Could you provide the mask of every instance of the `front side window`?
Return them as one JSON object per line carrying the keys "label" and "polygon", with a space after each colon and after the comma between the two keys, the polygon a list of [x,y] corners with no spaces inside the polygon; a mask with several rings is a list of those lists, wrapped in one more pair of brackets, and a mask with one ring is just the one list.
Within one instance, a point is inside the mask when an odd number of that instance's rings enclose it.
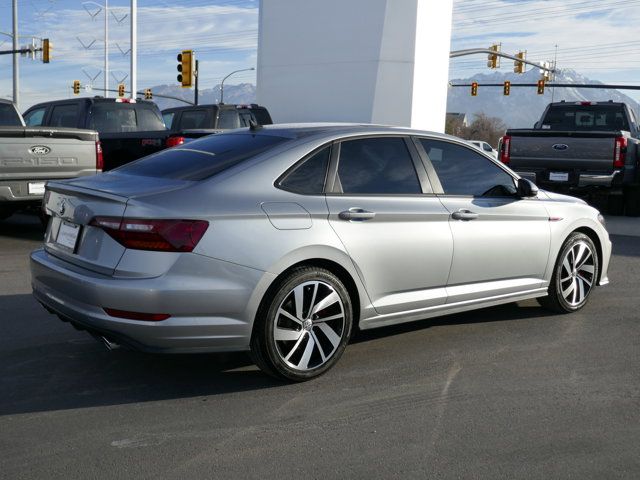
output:
{"label": "front side window", "polygon": [[423,192],[413,164],[412,158],[403,138],[399,137],[379,137],[344,141],[341,144],[340,156],[338,166],[338,182],[344,194],[419,194]]}
{"label": "front side window", "polygon": [[446,195],[456,195],[482,197],[498,197],[513,196],[517,191],[514,180],[508,173],[488,159],[469,148],[447,142],[420,138],[420,142],[425,150],[434,168]]}
{"label": "front side window", "polygon": [[326,173],[330,155],[330,148],[327,147],[316,153],[298,165],[279,182],[279,186],[286,190],[302,194],[319,194],[323,193]]}
{"label": "front side window", "polygon": [[44,116],[47,107],[43,107],[39,108],[29,111],[24,117],[25,124],[28,126],[41,126],[43,122]]}

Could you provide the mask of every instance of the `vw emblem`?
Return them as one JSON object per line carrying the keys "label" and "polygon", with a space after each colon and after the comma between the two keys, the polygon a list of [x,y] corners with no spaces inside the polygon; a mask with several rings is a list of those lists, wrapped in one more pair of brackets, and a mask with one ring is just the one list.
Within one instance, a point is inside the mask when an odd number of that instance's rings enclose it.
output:
{"label": "vw emblem", "polygon": [[29,148],[28,152],[34,155],[47,155],[51,150],[49,147],[40,145],[36,145]]}
{"label": "vw emblem", "polygon": [[64,200],[62,200],[60,207],[60,211],[59,211],[61,216],[64,215],[64,214],[66,210],[66,201]]}
{"label": "vw emblem", "polygon": [[568,149],[569,147],[568,145],[564,144],[554,144],[552,147],[554,150],[563,151]]}

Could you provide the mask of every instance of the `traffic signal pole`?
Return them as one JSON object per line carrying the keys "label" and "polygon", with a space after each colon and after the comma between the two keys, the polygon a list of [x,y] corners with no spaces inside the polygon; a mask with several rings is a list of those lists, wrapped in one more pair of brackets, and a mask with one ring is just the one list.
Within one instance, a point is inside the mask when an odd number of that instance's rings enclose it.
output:
{"label": "traffic signal pole", "polygon": [[453,58],[470,55],[483,54],[493,55],[501,57],[510,59],[520,63],[529,65],[552,73],[556,72],[555,68],[550,67],[521,58],[521,57],[503,53],[492,49],[480,48],[478,49],[469,49],[453,51],[450,52],[449,57]]}
{"label": "traffic signal pole", "polygon": [[198,95],[199,75],[199,60],[195,60],[195,69],[194,73],[195,81],[194,102],[195,105],[198,105]]}

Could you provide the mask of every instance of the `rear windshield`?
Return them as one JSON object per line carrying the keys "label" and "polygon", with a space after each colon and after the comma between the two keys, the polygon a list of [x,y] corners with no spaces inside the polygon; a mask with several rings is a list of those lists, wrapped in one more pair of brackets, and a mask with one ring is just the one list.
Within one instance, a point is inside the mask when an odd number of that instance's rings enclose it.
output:
{"label": "rear windshield", "polygon": [[115,169],[120,173],[143,176],[195,181],[205,179],[288,140],[288,138],[266,135],[236,134],[217,134],[193,141],[183,147],[171,148]]}
{"label": "rear windshield", "polygon": [[541,128],[549,130],[578,130],[622,130],[629,131],[629,125],[624,111],[624,107],[620,105],[558,105],[551,106],[545,118]]}
{"label": "rear windshield", "polygon": [[16,111],[14,107],[10,104],[0,103],[0,126],[22,126],[21,120]]}
{"label": "rear windshield", "polygon": [[143,131],[165,130],[166,128],[163,121],[158,112],[153,109],[141,104],[113,103],[108,103],[95,103],[92,108],[89,128],[96,130],[100,133],[119,133]]}

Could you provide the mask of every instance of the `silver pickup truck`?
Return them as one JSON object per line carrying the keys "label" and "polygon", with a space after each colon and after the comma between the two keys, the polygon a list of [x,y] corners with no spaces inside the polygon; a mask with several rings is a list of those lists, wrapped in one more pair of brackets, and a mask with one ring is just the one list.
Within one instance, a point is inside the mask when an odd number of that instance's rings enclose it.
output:
{"label": "silver pickup truck", "polygon": [[640,216],[640,130],[633,112],[625,103],[608,102],[556,102],[549,105],[533,129],[509,129],[500,141],[499,159],[521,175],[548,190],[584,196],[607,196],[610,213]]}
{"label": "silver pickup truck", "polygon": [[102,169],[102,153],[97,131],[68,128],[34,127],[25,127],[22,118],[11,102],[0,100],[0,220],[8,217],[18,210],[39,206],[44,195],[45,183],[49,180],[71,178],[99,173]]}

